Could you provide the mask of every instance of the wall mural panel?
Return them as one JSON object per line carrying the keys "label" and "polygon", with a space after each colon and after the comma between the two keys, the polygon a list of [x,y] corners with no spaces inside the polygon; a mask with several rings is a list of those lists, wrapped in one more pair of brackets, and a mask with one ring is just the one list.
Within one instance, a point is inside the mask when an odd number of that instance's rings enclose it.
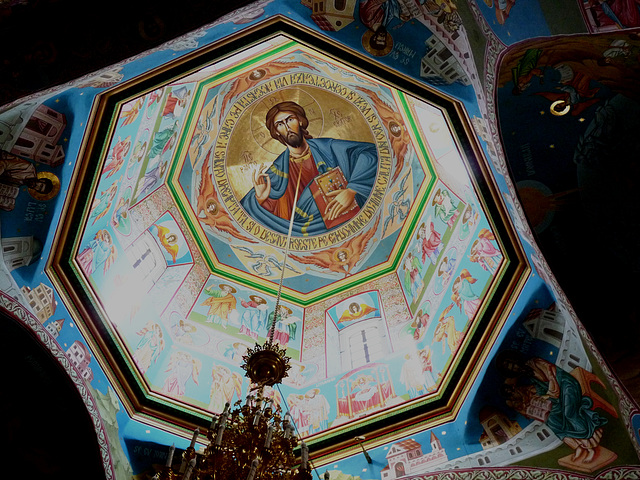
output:
{"label": "wall mural panel", "polygon": [[[263,0],[145,55],[111,67],[0,114],[3,267],[0,276],[5,308],[30,311],[47,343],[57,345],[92,410],[97,403],[108,440],[103,446],[107,475],[154,475],[174,439],[185,448],[193,426],[205,427],[226,402],[241,401],[251,388],[240,367],[245,351],[268,337],[280,274],[284,275],[283,303],[286,313],[274,326],[273,337],[293,359],[288,378],[266,393],[294,418],[299,435],[322,452],[313,460],[334,479],[457,478],[514,476],[525,478],[630,478],[637,473],[639,412],[597,353],[537,248],[510,184],[482,83],[496,78],[504,147],[521,151],[524,164],[513,172],[539,181],[517,185],[536,199],[549,197],[541,184],[570,185],[571,170],[555,171],[561,148],[540,154],[526,136],[535,129],[583,136],[588,147],[610,118],[634,110],[637,38],[634,32],[525,41],[510,48],[499,71],[494,56],[507,44],[553,30],[548,4],[374,1],[321,2],[290,2]],[[591,31],[632,26],[626,19],[608,26],[606,4],[579,4]],[[250,25],[285,11],[315,33],[300,33],[289,21],[268,20],[265,37]],[[539,233],[551,228],[559,213],[551,207],[533,223]],[[285,266],[283,250],[296,195],[292,246]],[[494,164],[483,159],[468,120],[470,116]],[[363,433],[372,464],[362,455],[354,435]],[[582,180],[591,181],[593,163],[578,165]],[[510,117],[514,104],[530,112],[529,119]],[[526,269],[520,243],[524,245],[536,271]],[[206,45],[242,30],[217,49]],[[529,174],[543,170],[553,162],[553,176]],[[509,211],[521,237],[515,235],[505,209]],[[99,108],[103,118],[93,120],[91,108]],[[68,191],[65,207],[57,198]],[[144,72],[166,63],[152,75]]]}
{"label": "wall mural panel", "polygon": [[[453,386],[448,380],[473,351],[485,305],[516,265],[495,225],[496,217],[479,197],[470,162],[476,161],[462,145],[449,116],[456,113],[443,97],[427,101],[388,84],[287,35],[277,33],[245,50],[209,63],[167,83],[155,83],[116,102],[99,157],[101,165],[91,188],[93,199],[86,207],[75,260],[89,296],[105,319],[99,329],[106,331],[121,355],[117,369],[136,383],[146,397],[205,418],[221,411],[226,401],[242,400],[251,387],[242,376],[241,357],[249,347],[270,337],[286,349],[294,364],[290,376],[274,394],[295,419],[300,434],[309,437],[328,432],[344,435],[348,424],[367,422],[374,413],[435,400]],[[277,285],[282,274],[284,314],[271,332]],[[292,214],[292,237],[286,266],[283,255]],[[368,295],[360,291],[363,278],[369,283]]]}

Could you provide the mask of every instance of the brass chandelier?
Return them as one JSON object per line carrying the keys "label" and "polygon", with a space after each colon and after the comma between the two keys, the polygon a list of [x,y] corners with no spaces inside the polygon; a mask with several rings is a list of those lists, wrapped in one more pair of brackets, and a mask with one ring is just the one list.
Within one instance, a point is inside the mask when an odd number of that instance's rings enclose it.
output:
{"label": "brass chandelier", "polygon": [[297,183],[278,290],[268,338],[263,345],[257,343],[244,355],[242,367],[245,371],[245,375],[255,387],[249,391],[244,405],[240,399],[232,406],[228,402],[222,413],[213,417],[206,435],[209,443],[202,454],[196,453],[194,446],[201,431],[196,427],[189,447],[184,451],[179,467],[173,464],[174,445],[170,450],[166,464],[158,475],[159,480],[306,480],[312,479],[307,445],[300,441],[300,461],[299,465],[293,452],[298,443],[293,422],[289,413],[283,414],[282,409],[264,396],[264,387],[279,384],[288,374],[290,358],[286,354],[286,350],[273,342],[276,325],[280,318],[280,300],[300,183],[300,175]]}

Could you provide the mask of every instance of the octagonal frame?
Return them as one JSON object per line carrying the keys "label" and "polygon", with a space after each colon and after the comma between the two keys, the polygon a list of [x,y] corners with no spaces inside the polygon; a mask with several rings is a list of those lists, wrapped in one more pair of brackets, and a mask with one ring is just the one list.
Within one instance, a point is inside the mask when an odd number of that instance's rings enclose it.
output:
{"label": "octagonal frame", "polygon": [[[481,203],[494,230],[498,234],[506,262],[500,274],[499,285],[484,303],[482,316],[476,323],[468,344],[476,348],[467,347],[457,359],[457,368],[434,397],[404,405],[392,410],[393,422],[384,420],[388,412],[378,413],[329,434],[313,436],[307,440],[315,457],[330,459],[346,456],[359,446],[352,439],[358,435],[366,435],[381,444],[422,429],[442,423],[455,417],[499,332],[530,270],[518,238],[511,224],[462,103],[398,73],[283,17],[274,17],[253,27],[230,36],[146,73],[99,95],[87,126],[87,135],[81,149],[77,166],[69,190],[76,193],[67,197],[60,227],[54,240],[46,271],[62,297],[130,415],[136,419],[185,436],[196,426],[207,427],[210,420],[206,415],[180,407],[153,394],[131,371],[131,360],[113,339],[100,319],[105,314],[88,287],[78,279],[79,268],[74,259],[79,247],[79,237],[74,233],[86,222],[87,210],[82,198],[92,198],[96,188],[103,145],[112,127],[108,114],[134,94],[149,91],[178,77],[226,57],[240,49],[279,34],[283,34],[313,47],[403,91],[425,100],[441,109],[456,134],[456,143],[464,156]],[[397,266],[397,260],[388,267],[390,272]]]}

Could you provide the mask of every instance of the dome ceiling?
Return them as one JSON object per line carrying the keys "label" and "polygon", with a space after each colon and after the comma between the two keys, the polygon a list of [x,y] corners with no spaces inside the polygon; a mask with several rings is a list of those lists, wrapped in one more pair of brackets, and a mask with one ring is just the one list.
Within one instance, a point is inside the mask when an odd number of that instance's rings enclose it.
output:
{"label": "dome ceiling", "polygon": [[[60,285],[86,320],[85,325],[127,395],[130,414],[153,421],[203,425],[229,401],[241,400],[250,388],[240,367],[245,349],[265,340],[280,281],[283,274],[282,298],[288,316],[276,325],[274,340],[286,347],[293,365],[288,377],[271,395],[295,416],[298,402],[317,402],[318,419],[295,418],[301,435],[311,441],[352,438],[353,432],[386,431],[382,413],[395,415],[398,423],[408,425],[453,415],[489,348],[504,318],[502,308],[517,291],[525,266],[500,202],[496,200],[463,107],[455,100],[398,77],[390,84],[384,71],[356,55],[297,30],[294,24],[273,20],[240,38],[233,38],[136,79],[99,97],[77,180],[78,200],[69,210],[54,266]],[[302,178],[286,263],[287,235],[296,175]],[[277,141],[279,131],[305,132],[306,140]],[[418,369],[427,379],[419,385],[411,381],[411,369]]]}

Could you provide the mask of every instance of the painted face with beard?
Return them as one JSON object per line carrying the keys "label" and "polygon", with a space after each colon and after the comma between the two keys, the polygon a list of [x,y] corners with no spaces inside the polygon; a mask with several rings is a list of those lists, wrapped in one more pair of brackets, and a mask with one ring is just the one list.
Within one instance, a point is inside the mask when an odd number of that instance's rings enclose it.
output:
{"label": "painted face with beard", "polygon": [[300,123],[298,118],[293,112],[279,112],[274,118],[274,124],[279,135],[282,137],[286,144],[294,148],[297,148],[303,145],[304,141],[304,137],[301,131]]}

